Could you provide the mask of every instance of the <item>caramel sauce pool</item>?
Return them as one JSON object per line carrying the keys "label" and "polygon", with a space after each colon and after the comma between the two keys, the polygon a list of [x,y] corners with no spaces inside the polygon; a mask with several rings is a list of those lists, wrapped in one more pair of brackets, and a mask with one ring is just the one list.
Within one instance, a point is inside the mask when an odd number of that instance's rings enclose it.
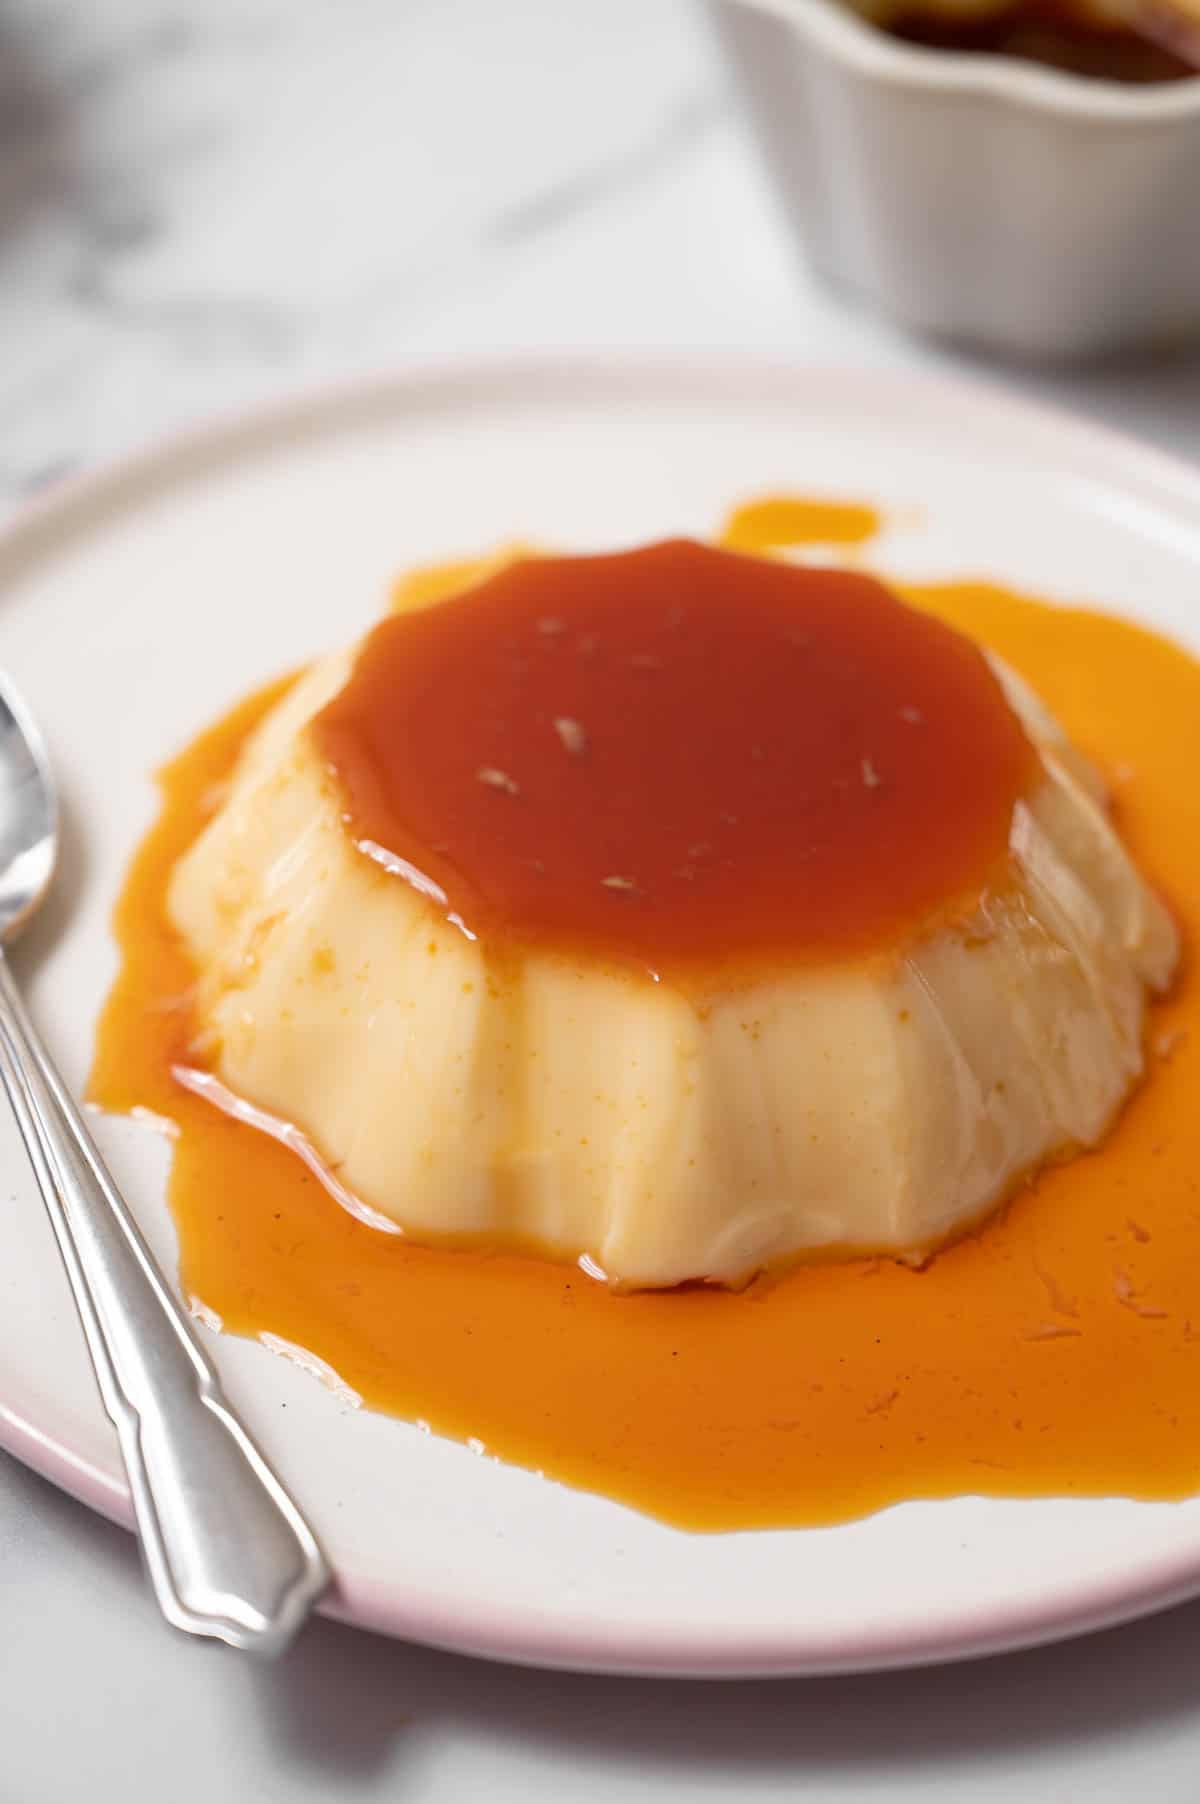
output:
{"label": "caramel sauce pool", "polygon": [[819,544],[855,547],[866,544],[877,534],[881,522],[877,510],[862,503],[771,494],[740,505],[731,512],[720,535],[721,543],[732,550],[757,551],[792,546]]}
{"label": "caramel sauce pool", "polygon": [[551,946],[668,975],[758,961],[878,949],[961,898],[972,898],[1005,863],[1013,806],[1040,767],[979,648],[932,616],[904,607],[876,578],[843,570],[806,568],[678,540],[610,556],[516,559],[441,606],[395,611],[369,633],[348,681],[311,724],[317,748],[340,784],[353,837],[383,849],[445,895],[445,914],[489,945]]}
{"label": "caramel sauce pool", "polygon": [[[1200,999],[1192,969],[1150,1017],[1150,1075],[1100,1152],[1046,1172],[981,1232],[949,1247],[921,1272],[881,1260],[799,1267],[735,1293],[701,1288],[617,1296],[573,1268],[519,1256],[422,1248],[362,1227],[280,1146],[179,1089],[169,1075],[190,1034],[187,993],[194,974],[164,916],[164,892],[170,868],[201,827],[248,731],[282,691],[282,684],[238,708],[162,772],[163,812],[133,864],[115,919],[123,965],[102,1021],[91,1097],[114,1111],[140,1105],[178,1124],[169,1198],[180,1232],[183,1291],[206,1302],[234,1333],[272,1332],[319,1354],[372,1406],[484,1444],[489,1452],[695,1530],[838,1523],[900,1500],[962,1494],[1181,1497],[1200,1489]],[[911,601],[997,650],[1036,687],[1069,732],[1108,771],[1126,844],[1175,907],[1189,943],[1200,941],[1200,671],[1188,655],[1135,626],[971,584],[908,591]],[[437,582],[426,573],[411,592],[430,600]]]}

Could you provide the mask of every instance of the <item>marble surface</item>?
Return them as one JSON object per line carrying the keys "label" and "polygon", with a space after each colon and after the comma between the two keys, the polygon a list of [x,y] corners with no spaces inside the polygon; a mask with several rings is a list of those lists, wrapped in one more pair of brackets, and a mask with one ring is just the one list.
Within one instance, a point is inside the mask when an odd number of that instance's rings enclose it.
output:
{"label": "marble surface", "polygon": [[[1075,407],[1200,458],[1200,358],[1058,373],[1000,370],[912,341],[814,285],[780,227],[701,14],[675,0],[303,0],[6,0],[0,14],[0,514],[53,481],[191,422],[303,384],[403,359],[534,346],[734,347],[861,364],[952,364]],[[955,1669],[847,1680],[708,1687],[560,1677],[495,1668],[315,1624],[283,1665],[264,1670],[168,1636],[153,1618],[130,1539],[0,1458],[0,1576],[8,1653],[0,1696],[0,1801],[172,1798],[507,1800],[541,1787],[573,1800],[666,1798],[964,1800],[1121,1800],[1146,1787],[1167,1804],[1195,1798],[1200,1770],[1199,1605],[1079,1644]]]}

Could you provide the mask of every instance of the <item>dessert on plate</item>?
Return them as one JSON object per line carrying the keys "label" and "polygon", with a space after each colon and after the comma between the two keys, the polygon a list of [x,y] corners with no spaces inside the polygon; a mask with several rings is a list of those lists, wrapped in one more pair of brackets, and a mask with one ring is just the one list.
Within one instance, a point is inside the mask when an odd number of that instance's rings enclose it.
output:
{"label": "dessert on plate", "polygon": [[216,813],[172,873],[168,911],[196,966],[195,1039],[178,1077],[232,1112],[293,1140],[344,1203],[417,1239],[534,1246],[632,1288],[701,1280],[733,1284],[782,1259],[879,1251],[916,1259],[981,1219],[1042,1163],[1097,1144],[1142,1073],[1146,995],[1168,985],[1178,956],[1172,920],[1134,867],[1109,819],[1101,778],[1016,675],[968,639],[866,576],[672,541],[609,556],[515,559],[485,571],[450,598],[404,609],[306,672],[254,732]]}

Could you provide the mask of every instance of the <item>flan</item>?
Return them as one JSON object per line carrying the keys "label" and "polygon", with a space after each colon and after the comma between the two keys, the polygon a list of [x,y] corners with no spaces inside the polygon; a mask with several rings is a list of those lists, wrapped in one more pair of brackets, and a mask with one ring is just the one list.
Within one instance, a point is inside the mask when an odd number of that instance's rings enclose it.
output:
{"label": "flan", "polygon": [[1018,678],[966,638],[864,576],[672,541],[602,557],[518,558],[396,614],[308,670],[256,731],[205,830],[174,869],[168,910],[196,968],[195,1038],[178,1080],[293,1145],[345,1206],[415,1239],[532,1247],[629,1288],[741,1281],[778,1260],[875,1252],[916,1259],[981,1221],[1041,1164],[1098,1144],[1142,1074],[1146,998],[1169,984],[1179,952],[1171,916],[1131,863],[1110,818],[1103,779]]}

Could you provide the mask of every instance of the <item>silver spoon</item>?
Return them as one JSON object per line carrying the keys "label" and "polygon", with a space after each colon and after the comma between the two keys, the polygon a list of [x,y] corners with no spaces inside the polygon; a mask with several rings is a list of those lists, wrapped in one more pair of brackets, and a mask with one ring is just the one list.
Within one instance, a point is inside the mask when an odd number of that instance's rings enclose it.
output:
{"label": "silver spoon", "polygon": [[330,1577],[320,1548],[299,1511],[222,1394],[216,1373],[157,1266],[24,1008],[3,950],[27,921],[48,889],[57,853],[57,803],[46,753],[32,721],[0,677],[0,1078],[11,1102],[64,1260],[106,1411],[116,1426],[150,1580],[164,1616],[179,1629],[271,1655],[283,1649]]}

